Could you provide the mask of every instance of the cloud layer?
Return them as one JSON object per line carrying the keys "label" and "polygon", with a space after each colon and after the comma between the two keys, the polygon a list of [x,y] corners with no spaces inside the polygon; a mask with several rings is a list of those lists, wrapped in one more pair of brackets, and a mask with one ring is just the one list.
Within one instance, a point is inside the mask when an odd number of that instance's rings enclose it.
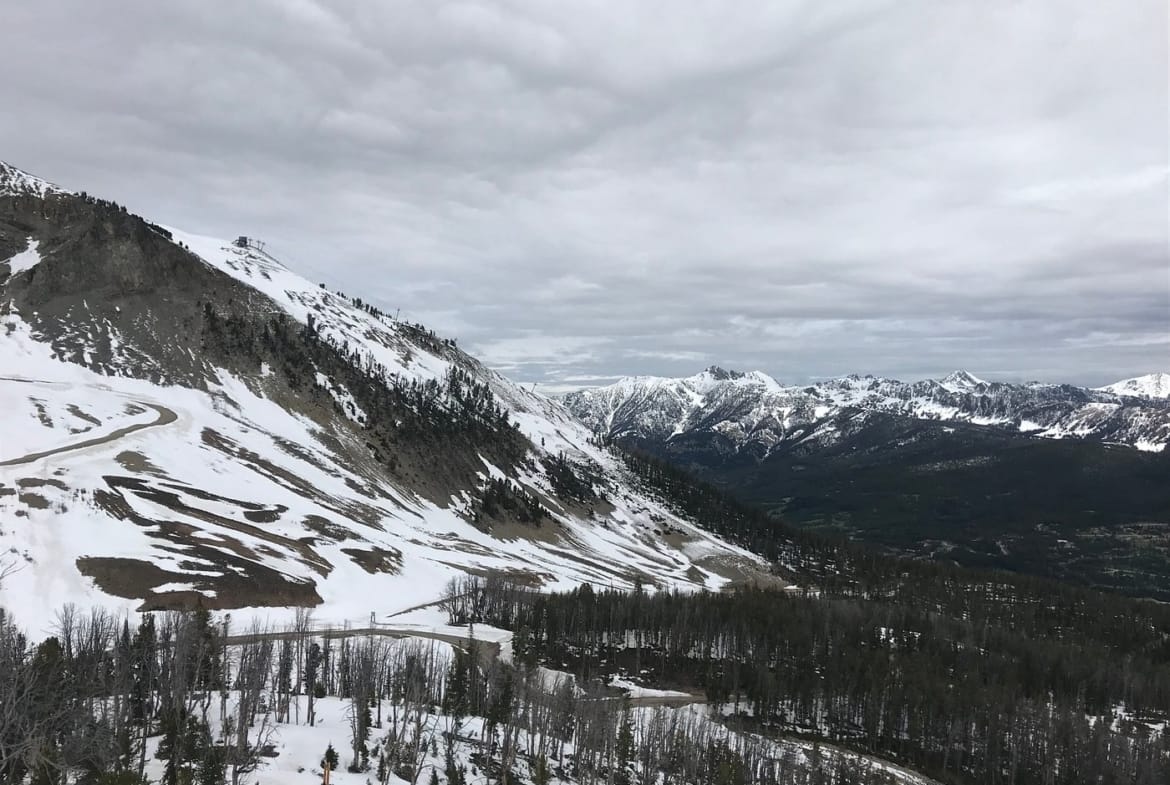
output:
{"label": "cloud layer", "polygon": [[68,186],[109,196],[159,220],[213,235],[260,235],[298,272],[431,324],[512,376],[556,388],[631,373],[688,374],[707,364],[760,368],[788,382],[851,372],[917,377],[966,366],[986,377],[1100,382],[1167,367],[1170,350],[1167,9],[1161,0],[957,0],[727,4],[723,2],[553,3],[525,0],[449,3],[270,0],[246,4],[45,1],[7,8],[0,32],[0,157]]}

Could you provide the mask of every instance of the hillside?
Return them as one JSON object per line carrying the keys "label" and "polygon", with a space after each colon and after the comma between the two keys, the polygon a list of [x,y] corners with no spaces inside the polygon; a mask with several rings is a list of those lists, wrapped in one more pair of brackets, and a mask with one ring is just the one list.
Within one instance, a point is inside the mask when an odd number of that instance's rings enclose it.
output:
{"label": "hillside", "polygon": [[760,559],[713,538],[633,488],[622,463],[590,443],[592,434],[558,404],[519,388],[424,327],[396,321],[369,304],[314,285],[289,270],[255,243],[236,244],[161,227],[106,201],[67,192],[5,164],[0,172],[0,396],[6,425],[0,445],[0,525],[8,561],[22,567],[3,585],[3,602],[25,619],[48,619],[63,602],[141,609],[199,605],[212,608],[318,606],[323,617],[353,620],[429,602],[452,575],[498,571],[538,586],[651,584],[716,588],[763,571]]}

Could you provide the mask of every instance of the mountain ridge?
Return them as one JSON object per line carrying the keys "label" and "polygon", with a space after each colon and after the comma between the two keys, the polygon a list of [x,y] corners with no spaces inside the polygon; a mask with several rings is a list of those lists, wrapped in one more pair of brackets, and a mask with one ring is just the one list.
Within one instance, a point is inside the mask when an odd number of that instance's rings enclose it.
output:
{"label": "mountain ridge", "polygon": [[568,407],[594,429],[614,438],[633,437],[661,440],[696,431],[713,430],[726,434],[735,448],[768,451],[780,442],[792,439],[831,438],[830,424],[845,411],[882,412],[920,419],[961,422],[1048,438],[1070,438],[1122,444],[1150,451],[1162,451],[1170,441],[1170,400],[1159,397],[1161,374],[1135,378],[1097,389],[1035,382],[1021,384],[987,381],[961,369],[941,378],[908,382],[872,376],[849,375],[805,385],[786,386],[761,371],[712,373],[710,369],[689,377],[627,377],[609,385],[585,389],[560,396]]}

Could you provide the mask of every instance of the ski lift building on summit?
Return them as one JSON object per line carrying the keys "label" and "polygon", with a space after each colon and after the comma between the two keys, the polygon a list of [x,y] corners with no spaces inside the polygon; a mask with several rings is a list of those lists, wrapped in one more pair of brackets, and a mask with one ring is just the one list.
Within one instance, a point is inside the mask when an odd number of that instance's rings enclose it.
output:
{"label": "ski lift building on summit", "polygon": [[251,249],[263,252],[265,244],[263,241],[242,235],[233,242],[236,247],[247,249]]}

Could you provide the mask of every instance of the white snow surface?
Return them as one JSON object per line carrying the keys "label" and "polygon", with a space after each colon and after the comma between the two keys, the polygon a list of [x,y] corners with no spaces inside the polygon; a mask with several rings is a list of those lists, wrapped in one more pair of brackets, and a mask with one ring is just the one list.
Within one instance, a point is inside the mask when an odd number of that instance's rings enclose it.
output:
{"label": "white snow surface", "polygon": [[1170,373],[1158,372],[1119,381],[1103,387],[1095,388],[1100,391],[1112,393],[1121,396],[1154,399],[1170,399]]}
{"label": "white snow surface", "polygon": [[26,195],[40,197],[53,193],[69,193],[63,189],[47,181],[4,162],[0,160],[0,195],[13,196],[21,196]]}
{"label": "white snow surface", "polygon": [[[330,744],[338,754],[341,765],[329,774],[332,785],[363,785],[375,780],[374,771],[354,773],[347,770],[353,758],[351,743],[351,701],[331,696],[315,700],[316,724],[310,727],[306,721],[308,708],[305,696],[292,696],[290,708],[292,722],[276,724],[271,739],[276,756],[265,759],[252,777],[259,785],[301,785],[322,780],[321,758]],[[794,766],[809,766],[818,756],[822,764],[831,766],[835,759],[854,761],[887,773],[895,785],[938,785],[935,781],[915,772],[881,759],[854,752],[830,743],[784,738],[770,740],[744,733],[767,745],[771,758],[788,760]],[[715,737],[733,739],[741,734],[718,724],[703,705],[674,708],[658,706],[632,709],[635,742],[642,742],[642,724],[670,728],[696,724],[711,724]],[[440,741],[434,755],[426,752],[418,779],[409,784],[391,772],[387,774],[387,785],[422,785],[429,782],[433,768],[443,782],[445,745]],[[456,726],[452,718],[437,711],[422,716],[422,732],[438,736]],[[468,768],[468,782],[479,783],[488,781],[481,769],[478,777],[472,775],[471,746],[460,742],[453,750],[456,763]],[[484,718],[472,716],[462,719],[458,736],[464,739],[481,739],[484,733]],[[161,778],[165,762],[151,754],[147,756],[147,773],[154,782]],[[388,718],[384,728],[372,728],[370,744],[381,744],[388,732]],[[553,774],[549,785],[577,785],[583,780],[562,778]],[[450,658],[449,647],[438,644],[434,653],[441,663]],[[218,711],[208,713],[213,733],[220,731]],[[235,714],[237,694],[231,693],[227,704],[229,714]],[[384,699],[381,708],[384,717],[389,718],[394,704]],[[519,745],[522,750],[528,749],[527,731],[520,730]],[[522,754],[519,759],[522,774],[528,758]],[[572,754],[575,748],[571,742],[566,745],[566,754]]]}
{"label": "white snow surface", "polygon": [[[7,259],[6,262],[9,268],[9,274],[13,276],[24,272],[34,267],[41,261],[41,257],[38,251],[39,242],[34,239],[30,238],[28,242],[28,247],[24,250]],[[5,260],[0,260],[0,263],[5,263]]]}
{"label": "white snow surface", "polygon": [[631,698],[692,698],[691,694],[684,692],[643,687],[628,679],[615,675],[608,682],[609,686],[620,689]]}

